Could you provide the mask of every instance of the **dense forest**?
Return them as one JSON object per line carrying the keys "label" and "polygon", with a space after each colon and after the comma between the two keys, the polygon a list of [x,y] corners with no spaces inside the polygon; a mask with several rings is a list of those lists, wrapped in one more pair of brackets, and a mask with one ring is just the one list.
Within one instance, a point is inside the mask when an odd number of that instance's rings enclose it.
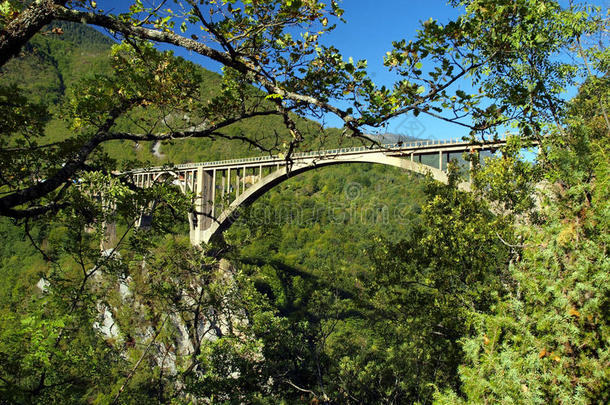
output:
{"label": "dense forest", "polygon": [[[610,292],[609,225],[610,55],[605,46],[609,17],[592,6],[562,7],[554,1],[456,1],[465,14],[446,26],[427,20],[414,42],[396,42],[385,63],[404,79],[393,88],[377,87],[366,74],[366,62],[344,61],[336,49],[319,46],[317,36],[325,34],[343,14],[338,4],[301,1],[186,2],[188,11],[171,1],[162,8],[137,1],[122,15],[107,14],[94,2],[66,1],[0,2],[0,111],[0,393],[0,403],[318,404],[603,403],[610,402]],[[292,177],[242,211],[239,219],[213,243],[191,246],[188,235],[192,198],[168,183],[140,190],[124,172],[131,168],[261,155],[286,155],[303,150],[376,144],[367,132],[402,114],[453,113],[447,120],[470,127],[472,144],[512,127],[518,132],[496,153],[483,159],[472,156],[472,192],[457,189],[464,172],[449,164],[449,185],[396,168],[367,164],[335,165]],[[151,45],[150,41],[178,45],[224,64],[222,76]],[[314,119],[335,113],[346,125],[328,129]],[[143,208],[155,206],[150,227],[135,226]],[[472,80],[474,95],[449,87],[456,80]],[[308,34],[296,39],[292,34],[306,25]],[[568,87],[578,89],[574,98],[564,100]],[[85,24],[110,30],[113,38]],[[218,46],[207,47],[204,34]],[[556,58],[569,51],[574,58]]]}

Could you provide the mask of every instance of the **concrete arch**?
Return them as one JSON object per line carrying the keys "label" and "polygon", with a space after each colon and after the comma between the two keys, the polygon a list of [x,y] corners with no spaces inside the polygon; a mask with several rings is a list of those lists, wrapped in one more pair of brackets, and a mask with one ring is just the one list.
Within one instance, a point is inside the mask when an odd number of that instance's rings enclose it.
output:
{"label": "concrete arch", "polygon": [[[298,174],[322,167],[339,164],[358,163],[366,163],[381,164],[400,168],[423,175],[430,174],[436,181],[448,184],[448,175],[442,170],[407,159],[394,156],[389,156],[383,152],[354,155],[343,155],[319,157],[308,159],[301,159],[295,162],[290,169],[285,165],[274,172],[266,176],[249,188],[229,205],[212,224],[209,228],[200,231],[195,237],[194,244],[205,243],[220,236],[237,218],[239,208],[250,205],[263,195],[274,187]],[[469,183],[463,183],[458,186],[465,191],[469,189]]]}

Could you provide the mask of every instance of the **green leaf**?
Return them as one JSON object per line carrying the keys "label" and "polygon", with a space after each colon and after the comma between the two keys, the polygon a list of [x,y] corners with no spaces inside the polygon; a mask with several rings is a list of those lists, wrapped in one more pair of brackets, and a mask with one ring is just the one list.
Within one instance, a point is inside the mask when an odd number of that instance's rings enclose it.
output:
{"label": "green leaf", "polygon": [[269,94],[264,98],[269,100],[274,99],[283,99],[283,96],[279,94],[274,93],[270,94]]}

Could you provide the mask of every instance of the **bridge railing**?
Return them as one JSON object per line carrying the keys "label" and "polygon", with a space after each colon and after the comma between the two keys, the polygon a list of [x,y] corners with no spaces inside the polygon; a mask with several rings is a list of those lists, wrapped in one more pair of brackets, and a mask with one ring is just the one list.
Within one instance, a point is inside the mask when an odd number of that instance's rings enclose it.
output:
{"label": "bridge railing", "polygon": [[[426,140],[406,142],[399,142],[369,146],[364,146],[345,148],[341,148],[295,153],[291,155],[292,159],[316,157],[324,157],[347,153],[353,153],[369,151],[389,150],[396,151],[407,150],[424,147],[435,146],[464,144],[468,144],[471,142],[455,139],[447,140]],[[263,156],[244,158],[230,159],[226,160],[205,162],[180,164],[172,166],[175,169],[185,169],[204,166],[227,166],[244,163],[247,164],[260,162],[261,163],[266,163],[274,161],[284,160],[282,156],[275,155],[273,156]],[[163,167],[153,167],[144,171],[148,171],[163,170]],[[506,134],[500,136],[501,141],[506,139]]]}

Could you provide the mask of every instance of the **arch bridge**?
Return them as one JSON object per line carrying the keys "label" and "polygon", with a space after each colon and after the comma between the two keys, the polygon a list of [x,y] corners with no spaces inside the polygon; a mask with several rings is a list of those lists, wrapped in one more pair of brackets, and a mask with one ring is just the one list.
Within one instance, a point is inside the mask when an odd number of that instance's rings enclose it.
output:
{"label": "arch bridge", "polygon": [[[194,194],[194,210],[189,214],[190,234],[191,243],[195,245],[208,242],[229,227],[237,218],[239,208],[250,204],[272,188],[295,175],[324,166],[349,163],[377,163],[401,168],[419,174],[429,174],[436,180],[444,183],[448,183],[447,164],[451,159],[460,159],[463,153],[477,153],[485,151],[493,151],[506,144],[506,137],[496,140],[477,143],[455,140],[445,140],[423,141],[381,145],[373,147],[355,147],[296,153],[288,159],[280,156],[266,156],[208,162],[182,164],[171,167],[157,167],[137,169],[130,172],[136,186],[143,188],[164,181],[171,181],[180,187],[183,192],[190,192]],[[470,182],[462,182],[458,187],[465,191],[470,190]]]}

